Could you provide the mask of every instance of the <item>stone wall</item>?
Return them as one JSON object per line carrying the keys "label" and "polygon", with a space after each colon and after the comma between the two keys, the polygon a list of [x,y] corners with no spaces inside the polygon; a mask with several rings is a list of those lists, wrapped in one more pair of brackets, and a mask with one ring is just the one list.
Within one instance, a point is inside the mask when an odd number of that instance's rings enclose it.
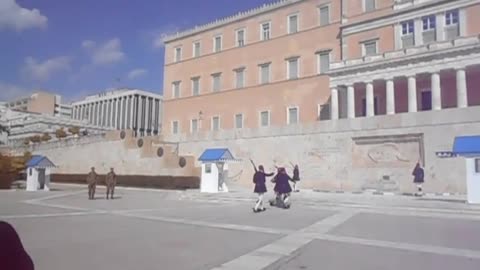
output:
{"label": "stone wall", "polygon": [[[45,155],[58,167],[52,170],[52,174],[82,174],[88,172],[93,165],[96,169],[99,174],[106,174],[112,166],[118,175],[132,175],[155,176],[161,175],[168,176],[200,176],[200,168],[195,168],[194,158],[190,156],[178,156],[177,145],[159,141],[159,137],[151,137],[133,138],[131,131],[112,131],[103,136],[90,138],[86,137],[58,142],[46,143],[31,146],[19,147],[14,150],[14,154],[20,154],[25,151],[29,151],[35,155]],[[181,167],[179,163],[182,158],[185,162],[185,166]]]}
{"label": "stone wall", "polygon": [[248,160],[250,157],[258,164],[263,164],[269,172],[274,170],[274,165],[291,167],[290,163],[299,164],[301,172],[302,187],[330,190],[341,190],[354,191],[372,189],[396,192],[412,192],[415,188],[412,182],[412,171],[416,162],[420,161],[425,166],[425,190],[429,192],[465,192],[465,167],[463,159],[440,159],[436,157],[435,151],[451,150],[455,136],[480,134],[480,106],[461,109],[450,109],[409,114],[384,115],[371,118],[343,119],[336,121],[323,121],[307,126],[291,126],[280,128],[271,128],[251,130],[234,130],[175,136],[167,136],[166,141],[180,141],[180,154],[198,157],[206,148],[217,147],[228,147],[237,158],[243,159],[243,162],[229,165],[230,182],[244,186],[251,186],[253,169]]}

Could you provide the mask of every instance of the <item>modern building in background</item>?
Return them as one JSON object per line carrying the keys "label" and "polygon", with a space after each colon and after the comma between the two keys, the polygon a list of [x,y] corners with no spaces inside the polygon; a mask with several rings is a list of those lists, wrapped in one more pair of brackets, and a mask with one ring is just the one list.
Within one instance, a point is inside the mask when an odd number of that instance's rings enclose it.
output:
{"label": "modern building in background", "polygon": [[84,120],[95,126],[112,128],[119,130],[133,130],[136,136],[147,136],[158,135],[161,129],[162,109],[163,97],[160,95],[136,89],[119,89],[95,95],[89,96],[83,100],[72,104],[73,112],[71,117],[75,120]]}
{"label": "modern building in background", "polygon": [[71,106],[67,104],[62,104],[62,96],[40,91],[38,91],[28,96],[20,97],[10,101],[6,101],[6,107],[10,109],[15,110],[27,112],[39,113],[54,116],[69,118],[71,117]]}
{"label": "modern building in background", "polygon": [[200,132],[239,129],[251,129],[313,123],[320,120],[367,117],[480,105],[480,93],[477,88],[480,83],[480,2],[475,0],[303,0],[284,0],[269,4],[172,35],[165,39],[164,110],[165,134],[190,134]]}

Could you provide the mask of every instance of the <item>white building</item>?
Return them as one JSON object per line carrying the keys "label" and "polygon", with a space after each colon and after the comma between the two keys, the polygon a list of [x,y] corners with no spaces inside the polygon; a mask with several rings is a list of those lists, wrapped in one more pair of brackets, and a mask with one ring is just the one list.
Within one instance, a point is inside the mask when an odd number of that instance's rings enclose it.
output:
{"label": "white building", "polygon": [[84,101],[75,102],[72,104],[73,108],[72,118],[75,120],[84,120],[93,125],[101,127],[108,127],[119,130],[133,130],[136,136],[145,136],[158,135],[161,129],[162,109],[163,98],[161,95],[136,89],[120,89],[86,97]]}

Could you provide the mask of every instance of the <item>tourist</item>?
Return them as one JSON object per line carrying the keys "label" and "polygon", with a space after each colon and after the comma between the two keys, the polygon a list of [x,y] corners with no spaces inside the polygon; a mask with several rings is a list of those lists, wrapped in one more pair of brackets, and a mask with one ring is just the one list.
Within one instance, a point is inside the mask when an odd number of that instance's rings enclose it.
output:
{"label": "tourist", "polygon": [[0,269],[11,270],[34,270],[34,265],[32,260],[24,248],[18,234],[11,224],[0,220]]}
{"label": "tourist", "polygon": [[422,196],[423,194],[422,184],[424,183],[424,169],[421,167],[420,162],[417,162],[417,163],[412,173],[412,174],[414,177],[414,178],[413,182],[416,184],[417,188],[417,193],[414,194],[417,196]]}
{"label": "tourist", "polygon": [[88,185],[88,190],[89,200],[93,200],[95,195],[96,184],[97,182],[98,176],[95,171],[95,169],[96,168],[92,167],[91,170],[88,175],[86,181]]}
{"label": "tourist", "polygon": [[255,213],[263,211],[265,211],[265,207],[263,207],[263,197],[266,192],[267,192],[266,183],[266,177],[269,177],[274,175],[274,173],[265,173],[263,165],[259,165],[258,170],[257,169],[257,168],[252,160],[250,160],[254,168],[255,172],[253,178],[253,182],[255,185],[254,191],[258,196],[258,198],[253,210]]}
{"label": "tourist", "polygon": [[108,200],[110,194],[110,199],[114,199],[113,194],[114,196],[114,191],[116,183],[117,177],[114,171],[114,168],[111,168],[109,173],[107,174],[106,179],[106,199]]}

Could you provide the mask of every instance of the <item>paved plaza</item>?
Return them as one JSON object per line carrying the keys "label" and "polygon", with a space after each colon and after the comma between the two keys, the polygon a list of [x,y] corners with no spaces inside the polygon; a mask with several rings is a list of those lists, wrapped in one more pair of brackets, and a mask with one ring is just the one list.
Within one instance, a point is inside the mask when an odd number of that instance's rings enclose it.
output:
{"label": "paved plaza", "polygon": [[170,191],[127,189],[118,188],[115,200],[104,200],[104,188],[98,188],[96,200],[88,201],[86,189],[81,186],[56,185],[53,192],[0,191],[0,219],[11,223],[17,230],[28,252],[39,270],[130,269],[214,270],[307,269],[393,269],[437,269],[480,269],[480,207],[465,204],[460,198],[414,197],[332,194],[303,191],[294,195],[292,208],[288,210],[269,207],[266,212],[255,214],[251,208],[256,198],[249,192],[234,192],[226,194],[201,194],[196,191]]}

